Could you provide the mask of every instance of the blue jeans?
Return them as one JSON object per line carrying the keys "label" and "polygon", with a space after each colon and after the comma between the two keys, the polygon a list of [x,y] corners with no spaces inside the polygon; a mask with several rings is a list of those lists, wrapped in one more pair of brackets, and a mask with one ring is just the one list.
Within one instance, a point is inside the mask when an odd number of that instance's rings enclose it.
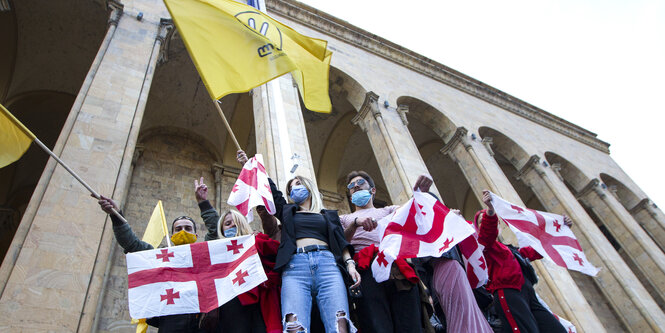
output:
{"label": "blue jeans", "polygon": [[[287,332],[287,315],[296,315],[297,323],[304,328],[305,333],[310,331],[310,316],[312,308],[312,297],[315,297],[326,332],[337,332],[337,320],[344,317],[349,325],[349,332],[355,331],[355,327],[351,324],[350,319],[346,287],[333,254],[326,250],[293,254],[288,264],[283,268],[282,280],[281,303],[284,331]],[[296,324],[290,323],[288,327],[296,327]]]}

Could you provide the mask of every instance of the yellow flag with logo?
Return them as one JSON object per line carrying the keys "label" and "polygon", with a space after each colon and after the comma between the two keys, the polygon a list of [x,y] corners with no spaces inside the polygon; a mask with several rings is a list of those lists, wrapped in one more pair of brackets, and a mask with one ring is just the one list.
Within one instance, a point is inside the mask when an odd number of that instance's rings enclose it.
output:
{"label": "yellow flag with logo", "polygon": [[168,237],[168,229],[163,208],[162,202],[160,199],[154,209],[143,236],[142,240],[150,244],[156,249],[161,243],[164,237]]}
{"label": "yellow flag with logo", "polygon": [[305,106],[310,110],[320,112],[330,112],[332,108],[328,92],[328,74],[331,52],[326,49],[327,41],[304,36],[287,26],[280,23],[252,7],[232,0],[163,0],[166,5],[204,83],[213,99],[217,100],[230,93],[245,92],[291,71],[301,93]]}
{"label": "yellow flag with logo", "polygon": [[20,158],[27,150],[36,136],[30,131],[3,106],[0,103],[0,168],[7,166]]}

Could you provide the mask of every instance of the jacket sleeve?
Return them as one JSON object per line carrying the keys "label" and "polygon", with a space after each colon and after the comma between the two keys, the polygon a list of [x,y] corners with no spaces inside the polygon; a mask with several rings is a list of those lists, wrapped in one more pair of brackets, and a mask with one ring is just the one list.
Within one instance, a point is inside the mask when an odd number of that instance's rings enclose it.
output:
{"label": "jacket sleeve", "polygon": [[536,250],[529,246],[527,247],[521,248],[520,247],[519,252],[523,257],[528,259],[532,261],[541,259],[543,258]]}
{"label": "jacket sleeve", "polygon": [[264,233],[270,238],[274,240],[279,240],[281,237],[281,230],[279,225],[275,216],[271,215],[266,211],[262,214],[258,214],[260,217]]}
{"label": "jacket sleeve", "polygon": [[116,239],[119,245],[123,248],[125,253],[136,252],[140,251],[153,249],[152,245],[139,239],[128,224],[120,220],[119,218],[112,214],[111,219],[113,223],[113,231]]}
{"label": "jacket sleeve", "polygon": [[200,209],[202,218],[208,231],[205,236],[205,241],[208,241],[218,239],[218,222],[220,217],[218,212],[214,209],[208,200],[206,200],[199,203],[198,205]]}
{"label": "jacket sleeve", "polygon": [[283,193],[280,191],[272,180],[272,179],[268,178],[273,198],[274,203],[276,208],[276,212],[274,216],[281,220],[282,221],[284,221],[283,216],[282,218],[283,210],[284,206],[286,205],[286,201],[283,196]]}
{"label": "jacket sleeve", "polygon": [[496,214],[490,216],[483,210],[481,214],[482,221],[480,225],[479,235],[478,240],[480,244],[487,247],[495,242],[498,236],[498,218]]}

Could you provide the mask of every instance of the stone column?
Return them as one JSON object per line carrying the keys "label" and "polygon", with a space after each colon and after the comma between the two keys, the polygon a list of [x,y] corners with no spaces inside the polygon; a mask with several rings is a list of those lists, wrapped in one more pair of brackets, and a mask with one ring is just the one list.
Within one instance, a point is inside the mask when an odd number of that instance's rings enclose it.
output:
{"label": "stone column", "polygon": [[539,157],[534,154],[518,174],[518,178],[524,181],[535,193],[548,211],[568,214],[575,222],[574,231],[589,260],[595,265],[602,268],[594,280],[611,304],[620,319],[629,330],[637,332],[661,331],[665,324],[665,315],[620,256],[603,235],[591,218],[586,214],[577,200],[556,176],[550,174],[551,170],[542,167],[539,162]]}
{"label": "stone column", "polygon": [[[367,135],[392,201],[395,204],[403,203],[411,197],[413,185],[419,175],[429,173],[410,134],[406,125],[406,111],[403,107],[398,110],[394,108],[380,108],[378,104],[379,96],[373,92],[367,92],[364,102],[356,116],[352,119],[353,123],[361,128]],[[431,191],[439,195],[435,186],[433,185]]]}
{"label": "stone column", "polygon": [[634,218],[650,236],[663,252],[665,252],[665,215],[650,199],[645,198],[628,211]]}
{"label": "stone column", "polygon": [[[0,308],[5,314],[0,321],[0,327],[9,331],[35,330],[52,331],[91,331],[113,237],[109,219],[81,185],[61,167],[56,167],[51,159],[42,175],[9,253],[10,258],[3,263],[2,274],[7,277],[0,301]],[[110,1],[112,8],[110,27],[76,100],[54,150],[76,172],[100,193],[115,197],[121,201],[126,188],[135,144],[160,47],[168,29],[158,18],[148,14],[141,20],[136,19],[136,10],[130,9],[130,15],[121,16],[122,6]]]}
{"label": "stone column", "polygon": [[[441,150],[441,153],[453,159],[462,171],[478,199],[482,203],[482,190],[487,189],[516,204],[524,206],[523,202],[493,158],[489,146],[492,141],[483,139],[480,143],[469,138],[467,130],[463,127],[459,127],[453,136]],[[548,265],[536,260],[533,264],[541,281],[535,288],[541,296],[554,311],[566,319],[574,323],[578,330],[589,332],[603,332],[604,328],[573,280],[566,270],[553,265]],[[501,241],[517,244],[515,236],[505,225],[501,223]],[[486,149],[482,149],[484,145]]]}
{"label": "stone column", "polygon": [[223,180],[224,166],[217,164],[213,164],[211,168],[212,173],[214,177],[215,189],[215,203],[214,207],[218,212],[222,212],[222,188]]}

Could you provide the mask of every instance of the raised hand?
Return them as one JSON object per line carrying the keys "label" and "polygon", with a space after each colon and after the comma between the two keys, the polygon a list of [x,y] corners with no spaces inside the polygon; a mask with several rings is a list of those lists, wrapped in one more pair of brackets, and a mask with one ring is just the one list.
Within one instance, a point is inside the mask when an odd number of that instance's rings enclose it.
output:
{"label": "raised hand", "polygon": [[568,226],[569,228],[572,227],[573,223],[572,219],[566,215],[563,215],[564,221],[564,225]]}
{"label": "raised hand", "polygon": [[115,209],[116,211],[120,211],[117,205],[113,200],[102,195],[100,195],[100,200],[99,198],[98,203],[100,206],[101,210],[108,214],[113,214],[112,210]]}
{"label": "raised hand", "polygon": [[195,194],[197,202],[202,202],[207,200],[208,189],[206,185],[204,183],[204,178],[200,177],[200,181],[194,180],[195,190]]}
{"label": "raised hand", "polygon": [[482,200],[488,208],[487,213],[490,215],[494,215],[494,208],[492,204],[490,192],[487,190],[483,190],[483,195]]}
{"label": "raised hand", "polygon": [[433,182],[432,178],[428,175],[424,174],[418,177],[414,186],[413,190],[423,192],[423,193],[428,192]]}
{"label": "raised hand", "polygon": [[238,150],[237,153],[237,160],[240,164],[244,166],[244,165],[248,160],[248,158],[246,154],[243,150]]}

